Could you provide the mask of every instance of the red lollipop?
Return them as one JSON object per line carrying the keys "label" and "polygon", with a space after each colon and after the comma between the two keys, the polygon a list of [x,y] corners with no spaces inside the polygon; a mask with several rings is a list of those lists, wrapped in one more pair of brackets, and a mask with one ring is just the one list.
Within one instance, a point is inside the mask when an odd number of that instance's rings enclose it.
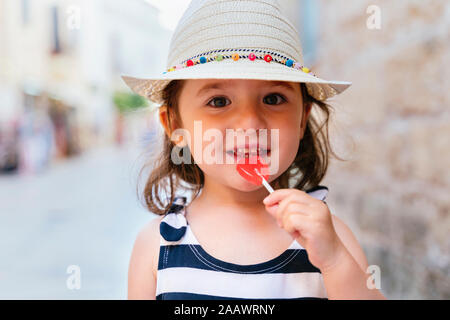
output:
{"label": "red lollipop", "polygon": [[239,159],[236,169],[241,176],[248,181],[254,184],[259,185],[263,184],[270,193],[274,191],[272,187],[268,184],[267,180],[269,175],[268,165],[263,162],[259,156],[251,156],[251,157]]}

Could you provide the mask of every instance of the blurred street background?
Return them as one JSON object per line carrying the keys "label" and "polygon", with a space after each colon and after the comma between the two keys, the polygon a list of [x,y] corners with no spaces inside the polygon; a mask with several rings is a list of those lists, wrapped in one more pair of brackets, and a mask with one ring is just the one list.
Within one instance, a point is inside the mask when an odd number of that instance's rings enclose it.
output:
{"label": "blurred street background", "polygon": [[[131,93],[119,75],[143,76],[153,70],[164,72],[170,36],[190,0],[0,0],[0,299],[126,299],[127,273],[132,246],[138,230],[154,217],[141,203],[136,190],[139,171],[144,163],[150,140],[161,133],[152,103]],[[450,102],[450,67],[450,4],[447,0],[370,1],[366,0],[345,2],[334,0],[279,0],[285,12],[300,31],[305,62],[319,77],[352,81],[354,85],[343,94],[329,101],[334,108],[330,132],[336,152],[348,161],[332,160],[324,184],[330,188],[328,205],[332,211],[349,225],[363,246],[370,264],[379,265],[381,272],[381,290],[388,298],[407,299],[450,299]],[[68,266],[79,266],[82,284],[78,290],[67,286]]]}

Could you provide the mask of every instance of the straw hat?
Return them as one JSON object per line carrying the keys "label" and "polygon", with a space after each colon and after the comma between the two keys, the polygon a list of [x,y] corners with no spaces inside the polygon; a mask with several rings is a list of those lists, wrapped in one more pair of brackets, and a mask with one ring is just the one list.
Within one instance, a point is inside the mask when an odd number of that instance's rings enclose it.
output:
{"label": "straw hat", "polygon": [[302,48],[297,30],[293,25],[282,13],[277,0],[193,0],[178,23],[171,40],[166,69],[141,78],[122,76],[127,85],[136,93],[158,104],[162,104],[161,91],[173,79],[254,79],[300,82],[305,83],[309,94],[322,101],[344,91],[352,83],[343,81],[329,81],[316,77],[303,63]]}

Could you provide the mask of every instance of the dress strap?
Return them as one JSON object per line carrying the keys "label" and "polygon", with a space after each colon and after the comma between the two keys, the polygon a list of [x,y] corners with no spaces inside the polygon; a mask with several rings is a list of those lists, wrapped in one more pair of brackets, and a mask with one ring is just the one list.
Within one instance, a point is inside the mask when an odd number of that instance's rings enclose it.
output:
{"label": "dress strap", "polygon": [[325,200],[326,197],[329,191],[327,187],[322,185],[316,185],[318,186],[309,189],[305,191],[309,195],[320,200],[321,200],[326,203]]}
{"label": "dress strap", "polygon": [[186,197],[180,197],[175,197],[173,202],[170,207],[168,211],[165,215],[160,224],[160,234],[166,241],[171,242],[176,242],[180,240],[184,235],[186,231],[187,227],[187,221],[185,217],[185,207],[187,199]]}

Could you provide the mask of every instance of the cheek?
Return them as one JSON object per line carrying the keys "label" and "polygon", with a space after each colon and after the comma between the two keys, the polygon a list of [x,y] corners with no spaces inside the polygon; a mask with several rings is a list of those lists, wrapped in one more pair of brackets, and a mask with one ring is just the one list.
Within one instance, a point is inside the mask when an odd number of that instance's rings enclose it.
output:
{"label": "cheek", "polygon": [[272,135],[273,140],[271,141],[272,147],[270,170],[270,174],[277,176],[285,172],[294,161],[297,154],[300,143],[301,132],[300,125],[300,119],[294,118],[290,118],[283,119],[282,125],[277,125],[278,131],[278,139],[274,138],[274,135]]}
{"label": "cheek", "polygon": [[[295,159],[300,143],[300,136],[298,131],[284,131],[284,132],[280,130],[280,139],[279,146],[278,150],[279,168],[278,172],[283,173],[292,164]],[[276,154],[272,154],[273,158],[277,156]]]}
{"label": "cheek", "polygon": [[224,153],[225,154],[224,138],[225,134],[223,134],[221,130],[215,127],[206,126],[204,121],[197,121],[185,129],[189,133],[186,141],[192,155],[196,163],[217,164],[225,163]]}

